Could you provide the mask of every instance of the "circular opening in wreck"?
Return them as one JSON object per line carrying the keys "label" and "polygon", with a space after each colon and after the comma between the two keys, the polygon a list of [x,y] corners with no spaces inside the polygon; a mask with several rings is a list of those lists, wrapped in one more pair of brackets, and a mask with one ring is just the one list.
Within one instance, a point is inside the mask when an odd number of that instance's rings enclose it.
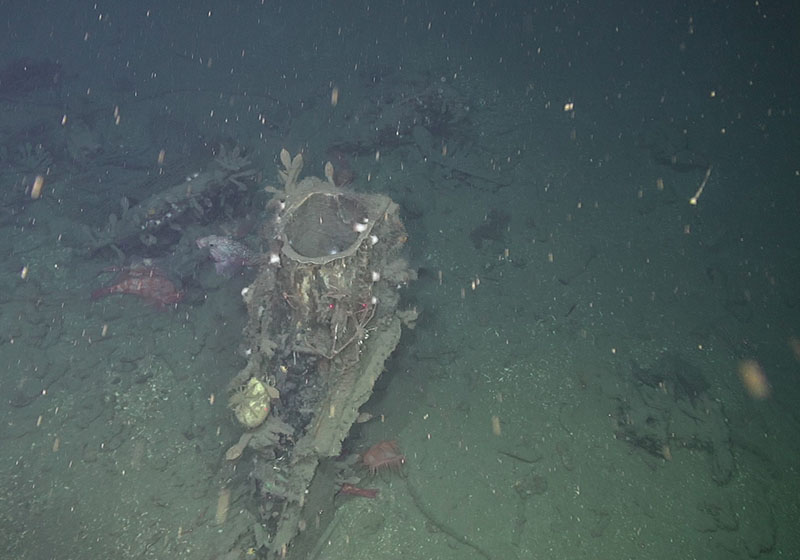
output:
{"label": "circular opening in wreck", "polygon": [[294,211],[288,219],[284,230],[287,242],[297,254],[310,258],[330,257],[349,250],[359,239],[361,229],[357,224],[367,224],[367,212],[363,205],[356,199],[343,194],[315,193],[308,196]]}

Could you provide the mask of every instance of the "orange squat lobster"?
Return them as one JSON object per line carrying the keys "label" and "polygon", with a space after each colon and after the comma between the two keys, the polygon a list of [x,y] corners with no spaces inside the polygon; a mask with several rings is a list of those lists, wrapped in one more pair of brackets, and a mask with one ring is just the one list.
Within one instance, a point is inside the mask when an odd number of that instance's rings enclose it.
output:
{"label": "orange squat lobster", "polygon": [[372,476],[383,469],[390,470],[399,469],[405,462],[405,456],[402,454],[395,440],[379,442],[368,449],[361,457],[361,464],[368,468]]}
{"label": "orange squat lobster", "polygon": [[[369,448],[361,457],[360,463],[369,470],[371,475],[375,475],[378,471],[386,469],[391,470],[400,469],[405,462],[405,456],[401,453],[396,441],[382,441]],[[376,498],[378,493],[377,489],[362,488],[345,482],[336,493],[341,494],[358,496],[368,498]]]}

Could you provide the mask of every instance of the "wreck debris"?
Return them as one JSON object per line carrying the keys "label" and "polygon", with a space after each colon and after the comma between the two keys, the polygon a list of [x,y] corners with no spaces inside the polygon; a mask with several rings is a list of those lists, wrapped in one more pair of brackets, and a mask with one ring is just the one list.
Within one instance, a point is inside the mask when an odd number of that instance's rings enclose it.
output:
{"label": "wreck debris", "polygon": [[[335,185],[333,163],[325,165],[325,179],[300,176],[304,157],[282,150],[278,175],[283,188],[267,187],[275,196],[268,206],[270,217],[262,229],[263,242],[278,256],[262,264],[257,278],[242,293],[250,317],[244,335],[248,364],[230,381],[232,391],[256,379],[281,391],[268,418],[245,444],[257,454],[250,476],[256,483],[261,521],[256,537],[271,558],[280,558],[297,538],[301,519],[332,499],[338,487],[334,478],[319,471],[320,461],[340,454],[342,441],[358,418],[361,405],[371,396],[373,386],[400,338],[402,324],[413,325],[417,314],[415,309],[399,310],[401,288],[417,277],[404,258],[407,235],[396,204],[385,195],[361,193]],[[302,538],[314,538],[306,531]],[[241,452],[234,446],[230,454]]]}
{"label": "wreck debris", "polygon": [[93,233],[93,247],[95,251],[112,246],[119,248],[131,246],[149,247],[159,243],[162,237],[171,232],[179,232],[188,220],[200,221],[211,209],[222,207],[226,198],[233,193],[244,191],[255,177],[256,171],[249,160],[236,148],[229,151],[222,145],[218,155],[205,170],[190,175],[182,182],[164,190],[132,206],[123,198],[120,216],[111,214],[103,231]]}

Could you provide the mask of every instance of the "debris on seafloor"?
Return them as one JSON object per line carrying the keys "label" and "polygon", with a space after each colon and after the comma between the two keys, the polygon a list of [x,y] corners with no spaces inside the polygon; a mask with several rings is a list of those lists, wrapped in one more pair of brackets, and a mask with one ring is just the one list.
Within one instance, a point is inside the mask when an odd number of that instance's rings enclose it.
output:
{"label": "debris on seafloor", "polygon": [[[402,325],[413,325],[417,310],[400,308],[401,291],[417,277],[406,258],[408,236],[399,215],[399,206],[383,194],[358,192],[337,184],[334,162],[325,165],[325,178],[300,177],[304,157],[282,150],[278,174],[282,188],[267,188],[274,195],[261,230],[261,245],[270,248],[266,266],[260,266],[255,280],[241,292],[250,316],[241,342],[248,363],[229,383],[234,396],[255,380],[279,391],[280,397],[271,400],[268,418],[249,437],[230,448],[228,457],[237,458],[247,449],[254,453],[249,477],[258,501],[259,524],[256,546],[263,548],[268,558],[280,559],[290,545],[297,550],[296,539],[311,540],[324,526],[299,532],[302,520],[327,507],[336,492],[345,492],[333,469],[319,467],[340,455],[342,443],[359,417],[359,409],[371,396],[374,384],[399,341]],[[385,465],[402,463],[401,455],[387,443],[383,446]],[[360,489],[371,496],[371,489]]]}

